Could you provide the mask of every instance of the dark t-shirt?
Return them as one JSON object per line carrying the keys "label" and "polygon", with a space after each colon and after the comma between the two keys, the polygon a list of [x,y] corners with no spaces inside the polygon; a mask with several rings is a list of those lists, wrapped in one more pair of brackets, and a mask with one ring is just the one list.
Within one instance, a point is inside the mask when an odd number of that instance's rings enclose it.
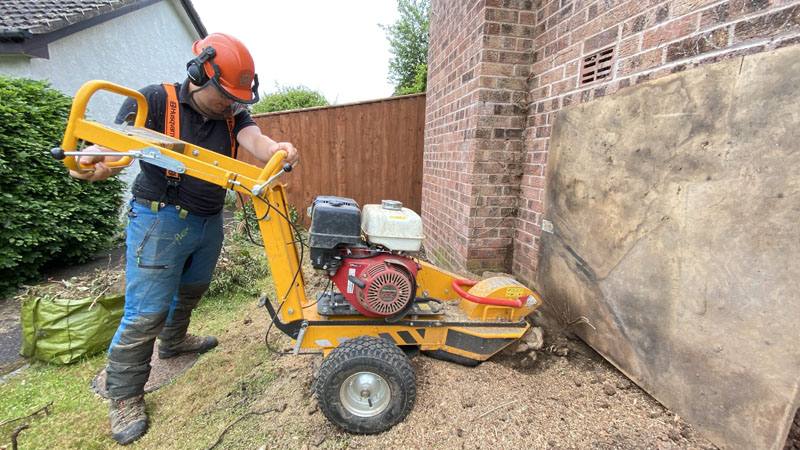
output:
{"label": "dark t-shirt", "polygon": [[[190,212],[200,216],[211,216],[219,213],[224,206],[225,190],[221,187],[182,173],[180,182],[175,186],[169,186],[165,169],[140,161],[141,172],[135,180],[132,192],[136,198],[151,201],[161,201],[168,204],[179,205]],[[180,139],[184,141],[227,156],[231,155],[231,142],[227,122],[223,120],[206,119],[190,106],[188,96],[188,80],[181,83],[175,83],[179,101]],[[148,111],[145,127],[163,133],[166,113],[166,91],[162,85],[150,85],[140,90],[147,101]],[[247,111],[243,111],[235,115],[234,136],[246,127],[256,125]],[[123,104],[116,118],[116,123],[121,124],[130,113],[138,111],[135,99],[127,98]]]}

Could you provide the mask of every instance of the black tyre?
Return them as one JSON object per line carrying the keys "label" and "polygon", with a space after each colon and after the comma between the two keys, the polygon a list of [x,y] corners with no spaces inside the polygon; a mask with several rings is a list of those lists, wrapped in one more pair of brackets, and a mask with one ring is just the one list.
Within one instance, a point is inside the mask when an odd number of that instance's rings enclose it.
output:
{"label": "black tyre", "polygon": [[316,384],[316,393],[320,409],[329,421],[349,432],[370,434],[385,431],[403,420],[413,408],[416,396],[416,378],[409,360],[402,350],[394,344],[383,339],[370,336],[360,336],[344,342],[334,349],[322,362]]}

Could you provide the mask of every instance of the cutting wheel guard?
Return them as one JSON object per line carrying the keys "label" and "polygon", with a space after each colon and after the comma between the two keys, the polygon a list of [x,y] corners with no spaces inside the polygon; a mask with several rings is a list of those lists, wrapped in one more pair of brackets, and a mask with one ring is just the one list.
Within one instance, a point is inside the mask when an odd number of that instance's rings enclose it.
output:
{"label": "cutting wheel guard", "polygon": [[524,305],[525,296],[514,299],[504,299],[481,297],[470,294],[462,289],[461,286],[474,286],[479,282],[471,280],[455,279],[452,282],[452,287],[460,297],[475,303],[498,306],[506,306],[519,308]]}

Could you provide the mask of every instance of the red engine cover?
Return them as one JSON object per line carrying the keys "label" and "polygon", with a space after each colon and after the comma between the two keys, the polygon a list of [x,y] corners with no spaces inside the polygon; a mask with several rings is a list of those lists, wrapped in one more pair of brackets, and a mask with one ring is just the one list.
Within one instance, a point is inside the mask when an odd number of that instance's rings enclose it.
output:
{"label": "red engine cover", "polygon": [[[347,300],[363,315],[371,317],[382,317],[391,316],[403,310],[413,298],[416,290],[415,280],[417,273],[417,264],[405,257],[389,254],[382,254],[377,256],[365,258],[344,258],[342,265],[331,278]],[[363,288],[349,280],[349,276],[353,276],[365,284]]]}

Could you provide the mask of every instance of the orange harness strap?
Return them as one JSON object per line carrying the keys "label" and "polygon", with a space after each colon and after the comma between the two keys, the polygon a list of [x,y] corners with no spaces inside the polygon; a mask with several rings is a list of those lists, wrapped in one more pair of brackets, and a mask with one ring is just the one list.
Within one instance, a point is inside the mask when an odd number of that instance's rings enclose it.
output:
{"label": "orange harness strap", "polygon": [[[180,139],[180,126],[179,105],[176,90],[174,84],[164,83],[163,86],[165,89],[167,96],[164,130],[165,134],[176,139]],[[226,119],[226,124],[229,132],[231,148],[231,157],[236,159],[236,142],[234,134],[235,119],[232,116]],[[168,176],[170,176],[171,171],[168,171]]]}
{"label": "orange harness strap", "polygon": [[[163,86],[167,95],[166,110],[164,128],[164,133],[169,136],[176,139],[180,139],[180,124],[179,105],[176,90],[174,84],[164,83]],[[171,179],[180,180],[180,174],[170,170],[166,170],[166,176]]]}
{"label": "orange harness strap", "polygon": [[236,159],[236,142],[234,134],[234,129],[235,121],[234,117],[226,118],[226,122],[228,129],[230,138],[231,148],[231,158]]}

